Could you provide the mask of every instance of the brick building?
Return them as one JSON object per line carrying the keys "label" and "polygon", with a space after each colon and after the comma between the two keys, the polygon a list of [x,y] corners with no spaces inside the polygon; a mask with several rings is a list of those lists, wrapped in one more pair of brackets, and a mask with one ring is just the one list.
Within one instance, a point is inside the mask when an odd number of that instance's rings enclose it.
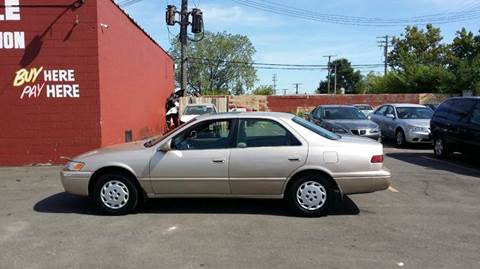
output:
{"label": "brick building", "polygon": [[124,142],[130,131],[134,140],[160,133],[165,129],[165,101],[174,89],[174,60],[111,0],[44,0],[0,0],[0,165],[13,165],[61,161],[60,156],[70,156],[99,147]]}

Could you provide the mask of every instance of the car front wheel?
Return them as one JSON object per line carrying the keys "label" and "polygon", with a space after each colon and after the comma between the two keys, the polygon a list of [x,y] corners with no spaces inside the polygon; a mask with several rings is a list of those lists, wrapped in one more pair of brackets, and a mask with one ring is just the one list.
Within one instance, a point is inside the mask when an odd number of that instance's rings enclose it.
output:
{"label": "car front wheel", "polygon": [[101,176],[98,180],[95,185],[93,197],[98,207],[104,212],[111,215],[123,215],[132,212],[137,206],[138,202],[139,192],[136,186],[128,176],[122,173],[109,173]]}
{"label": "car front wheel", "polygon": [[329,182],[324,177],[317,175],[308,175],[310,176],[305,176],[297,180],[290,186],[286,197],[290,205],[295,212],[302,216],[308,216],[312,217],[325,215],[325,214],[331,203],[333,196]]}
{"label": "car front wheel", "polygon": [[448,145],[445,142],[443,138],[435,138],[434,141],[434,153],[435,157],[440,158],[447,158],[450,156],[451,152]]}
{"label": "car front wheel", "polygon": [[403,131],[404,130],[399,130],[396,132],[395,139],[396,145],[399,147],[401,147],[405,146],[406,142],[405,135]]}

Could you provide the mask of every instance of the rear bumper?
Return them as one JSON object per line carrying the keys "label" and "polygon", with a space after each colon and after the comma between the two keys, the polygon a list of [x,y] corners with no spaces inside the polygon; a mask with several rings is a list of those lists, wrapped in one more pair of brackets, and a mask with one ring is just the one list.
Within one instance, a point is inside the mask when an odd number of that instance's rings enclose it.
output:
{"label": "rear bumper", "polygon": [[370,172],[365,172],[352,174],[340,175],[336,176],[335,179],[342,193],[346,195],[349,194],[353,194],[368,193],[385,190],[390,186],[391,173],[385,169],[380,171]]}
{"label": "rear bumper", "polygon": [[90,177],[92,176],[92,172],[85,172],[65,171],[61,171],[60,174],[62,184],[66,192],[77,195],[88,196],[88,188]]}

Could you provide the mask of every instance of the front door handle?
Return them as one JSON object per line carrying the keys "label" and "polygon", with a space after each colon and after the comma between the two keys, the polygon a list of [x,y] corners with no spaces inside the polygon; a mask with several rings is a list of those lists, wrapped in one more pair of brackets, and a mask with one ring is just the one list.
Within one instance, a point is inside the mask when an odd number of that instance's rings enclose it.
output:
{"label": "front door handle", "polygon": [[225,160],[221,159],[215,159],[211,161],[214,163],[225,163]]}

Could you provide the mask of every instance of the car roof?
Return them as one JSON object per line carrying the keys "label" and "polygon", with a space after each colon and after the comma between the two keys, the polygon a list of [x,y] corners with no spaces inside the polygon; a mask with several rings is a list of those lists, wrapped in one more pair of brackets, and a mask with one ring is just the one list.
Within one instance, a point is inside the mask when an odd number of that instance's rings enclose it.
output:
{"label": "car roof", "polygon": [[187,106],[215,106],[214,104],[210,103],[193,103],[186,105]]}
{"label": "car roof", "polygon": [[354,104],[351,106],[372,106],[369,104]]}
{"label": "car roof", "polygon": [[253,118],[257,117],[262,118],[273,118],[292,119],[295,115],[289,113],[277,112],[224,112],[226,113],[206,114],[202,115],[196,118],[200,120],[201,120],[229,118],[235,118],[248,117]]}
{"label": "car roof", "polygon": [[317,107],[330,108],[341,107],[350,108],[354,108],[354,106],[352,105],[320,105]]}
{"label": "car roof", "polygon": [[423,105],[418,104],[402,103],[393,103],[391,104],[383,104],[386,105],[390,105],[394,107],[412,107],[425,108],[425,106]]}

